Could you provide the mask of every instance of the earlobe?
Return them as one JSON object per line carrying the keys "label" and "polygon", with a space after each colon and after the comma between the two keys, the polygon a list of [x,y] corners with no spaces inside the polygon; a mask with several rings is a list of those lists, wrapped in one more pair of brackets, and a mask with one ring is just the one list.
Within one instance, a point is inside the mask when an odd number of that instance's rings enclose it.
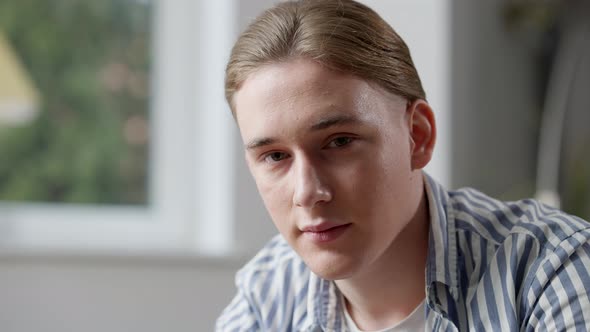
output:
{"label": "earlobe", "polygon": [[412,170],[423,169],[431,160],[436,140],[436,125],[434,115],[430,106],[426,101],[418,99],[408,105],[407,111],[409,116],[409,126],[411,141],[411,162]]}

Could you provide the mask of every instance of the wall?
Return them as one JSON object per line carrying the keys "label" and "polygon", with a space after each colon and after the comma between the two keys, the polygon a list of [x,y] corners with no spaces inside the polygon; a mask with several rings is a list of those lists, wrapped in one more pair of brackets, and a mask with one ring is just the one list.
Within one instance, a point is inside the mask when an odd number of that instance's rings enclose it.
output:
{"label": "wall", "polygon": [[214,319],[229,302],[233,294],[233,273],[244,261],[238,259],[221,261],[187,256],[168,257],[155,255],[129,257],[97,255],[91,257],[68,254],[21,254],[15,255],[3,255],[0,259],[0,330],[4,332],[63,332],[68,331],[91,332],[153,332],[172,331],[177,332],[212,331]]}
{"label": "wall", "polygon": [[453,187],[472,186],[492,195],[513,199],[533,195],[533,185],[536,160],[536,144],[541,106],[537,101],[535,59],[531,50],[518,35],[509,33],[501,16],[503,2],[486,1],[452,0],[451,28],[453,32],[451,52],[451,71],[450,75],[452,116],[452,170],[451,175]]}

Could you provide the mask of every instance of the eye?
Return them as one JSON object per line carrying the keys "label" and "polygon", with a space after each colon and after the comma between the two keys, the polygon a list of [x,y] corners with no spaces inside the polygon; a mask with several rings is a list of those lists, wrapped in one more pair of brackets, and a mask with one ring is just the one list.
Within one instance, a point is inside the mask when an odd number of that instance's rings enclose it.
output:
{"label": "eye", "polygon": [[272,163],[280,162],[288,157],[287,153],[281,152],[275,151],[277,152],[272,152],[265,155],[264,160],[265,162]]}
{"label": "eye", "polygon": [[355,138],[344,136],[340,136],[342,137],[338,137],[329,142],[327,146],[329,148],[336,148],[345,146],[351,143],[354,139]]}

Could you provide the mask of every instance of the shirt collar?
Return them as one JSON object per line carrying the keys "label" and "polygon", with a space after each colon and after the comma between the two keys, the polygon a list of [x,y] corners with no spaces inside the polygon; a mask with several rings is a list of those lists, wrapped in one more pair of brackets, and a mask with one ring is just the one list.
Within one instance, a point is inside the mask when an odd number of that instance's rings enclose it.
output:
{"label": "shirt collar", "polygon": [[311,331],[315,327],[321,327],[321,331],[341,331],[344,323],[342,314],[344,302],[340,293],[334,281],[324,280],[311,271],[310,276],[307,302],[308,314],[306,324]]}
{"label": "shirt collar", "polygon": [[457,256],[457,243],[455,217],[454,212],[448,192],[439,184],[427,174],[424,172],[424,180],[429,209],[430,219],[429,246],[427,264],[426,283],[427,289],[434,283],[442,283],[448,286],[452,296],[457,300],[459,286]]}

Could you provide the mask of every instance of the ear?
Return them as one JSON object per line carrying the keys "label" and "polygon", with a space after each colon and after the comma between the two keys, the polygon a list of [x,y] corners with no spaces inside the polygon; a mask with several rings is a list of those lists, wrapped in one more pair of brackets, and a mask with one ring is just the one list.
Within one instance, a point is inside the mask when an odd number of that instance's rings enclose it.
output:
{"label": "ear", "polygon": [[409,102],[406,112],[410,135],[411,153],[411,162],[412,170],[422,169],[428,164],[432,157],[436,139],[436,125],[433,112],[429,104],[423,100],[419,99],[410,103]]}

